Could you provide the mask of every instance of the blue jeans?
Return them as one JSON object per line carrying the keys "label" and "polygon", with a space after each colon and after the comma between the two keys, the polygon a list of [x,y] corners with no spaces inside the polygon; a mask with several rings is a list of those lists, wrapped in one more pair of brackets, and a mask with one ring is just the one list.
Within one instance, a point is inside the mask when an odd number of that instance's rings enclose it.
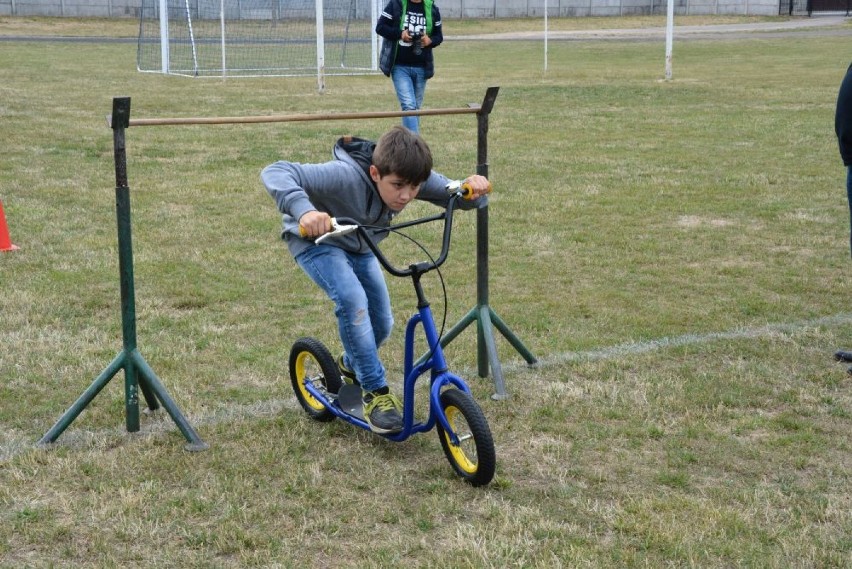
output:
{"label": "blue jeans", "polygon": [[[391,77],[402,111],[419,110],[422,106],[426,83],[426,69],[422,67],[416,67],[400,65],[394,65],[391,72]],[[419,134],[420,116],[406,116],[402,118],[402,125],[414,132]]]}
{"label": "blue jeans", "polygon": [[322,244],[305,250],[296,257],[296,261],[312,280],[320,286],[334,303],[340,336],[345,352],[345,364],[355,371],[364,391],[373,391],[387,385],[384,367],[378,357],[378,349],[390,335],[394,323],[387,286],[380,265],[372,253],[355,254],[330,245]]}

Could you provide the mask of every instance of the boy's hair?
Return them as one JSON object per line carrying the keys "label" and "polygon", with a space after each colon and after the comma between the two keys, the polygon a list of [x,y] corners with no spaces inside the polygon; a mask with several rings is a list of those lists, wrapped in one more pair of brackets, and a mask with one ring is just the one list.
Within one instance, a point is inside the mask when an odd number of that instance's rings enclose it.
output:
{"label": "boy's hair", "polygon": [[407,182],[413,185],[418,185],[427,179],[431,172],[433,164],[432,156],[429,146],[420,136],[401,126],[397,126],[380,137],[373,152],[372,162],[376,167],[381,177],[391,174],[397,175]]}

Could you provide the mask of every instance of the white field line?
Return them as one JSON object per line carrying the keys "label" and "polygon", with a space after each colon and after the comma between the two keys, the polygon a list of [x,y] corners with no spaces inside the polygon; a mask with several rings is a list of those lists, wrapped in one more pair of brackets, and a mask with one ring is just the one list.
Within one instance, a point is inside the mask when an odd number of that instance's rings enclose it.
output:
{"label": "white field line", "polygon": [[[792,333],[808,329],[852,323],[852,313],[841,313],[835,315],[797,322],[772,324],[753,328],[741,328],[729,331],[703,334],[689,334],[646,341],[625,343],[595,350],[554,354],[538,360],[535,368],[544,368],[573,362],[605,360],[637,355],[674,347],[705,344],[717,341],[752,339]],[[165,411],[161,409],[152,417],[145,419],[139,433],[129,434],[121,427],[91,431],[75,429],[73,423],[60,437],[57,444],[65,447],[78,448],[91,448],[119,438],[155,435],[175,431],[177,427]],[[294,398],[263,401],[251,404],[224,405],[186,418],[195,427],[202,425],[214,425],[263,417],[273,417],[284,409],[295,410],[299,408]],[[0,434],[0,463],[36,448],[37,437],[26,437],[19,431],[2,430]],[[521,370],[530,367],[521,361],[514,361],[502,366],[503,371]],[[826,346],[827,354],[842,346]],[[477,373],[472,367],[468,370],[459,370],[469,375]],[[852,346],[852,337],[848,343]]]}
{"label": "white field line", "polygon": [[[554,354],[541,359],[537,362],[536,367],[546,367],[574,362],[605,360],[637,355],[668,348],[704,344],[717,341],[753,339],[791,333],[812,328],[852,323],[852,313],[841,313],[835,315],[791,323],[780,323],[751,328],[741,328],[724,332],[713,332],[705,334],[689,334],[673,337],[665,337],[653,340],[626,343],[594,350]],[[525,362],[514,361],[503,366],[503,370],[510,371],[528,368]],[[826,348],[832,353],[841,346]],[[852,337],[848,343],[852,347]]]}

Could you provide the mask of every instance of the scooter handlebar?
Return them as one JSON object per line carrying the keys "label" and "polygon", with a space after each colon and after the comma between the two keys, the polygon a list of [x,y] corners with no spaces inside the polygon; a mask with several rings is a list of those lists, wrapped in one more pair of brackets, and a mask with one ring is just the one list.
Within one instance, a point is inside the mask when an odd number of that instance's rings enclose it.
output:
{"label": "scooter handlebar", "polygon": [[[335,236],[344,235],[356,231],[358,226],[356,225],[346,225],[338,223],[337,218],[330,218],[330,230],[316,238],[314,243],[319,244],[326,239]],[[304,238],[308,236],[307,230],[301,225],[299,225],[299,235]]]}
{"label": "scooter handlebar", "polygon": [[[443,213],[415,220],[388,228],[380,229],[380,231],[391,231],[432,221],[443,220],[444,225],[441,251],[437,258],[428,262],[412,264],[406,269],[395,268],[382,253],[370,237],[367,231],[367,227],[355,224],[344,224],[344,222],[353,222],[355,220],[331,218],[331,230],[315,239],[315,243],[319,244],[325,239],[357,231],[365,238],[365,242],[388,272],[397,277],[409,276],[416,272],[421,273],[438,267],[445,261],[449,251],[453,214],[458,199],[470,200],[475,199],[473,189],[469,183],[457,180],[447,183],[446,189],[451,195],[447,208]],[[307,231],[300,224],[299,232],[302,237],[307,237]],[[492,192],[492,186],[490,182],[486,193]]]}
{"label": "scooter handlebar", "polygon": [[[462,181],[456,180],[448,183],[446,186],[447,191],[451,193],[459,193],[464,200],[474,200],[473,189],[469,183]],[[491,182],[489,181],[488,189],[486,193],[491,193],[493,189]]]}

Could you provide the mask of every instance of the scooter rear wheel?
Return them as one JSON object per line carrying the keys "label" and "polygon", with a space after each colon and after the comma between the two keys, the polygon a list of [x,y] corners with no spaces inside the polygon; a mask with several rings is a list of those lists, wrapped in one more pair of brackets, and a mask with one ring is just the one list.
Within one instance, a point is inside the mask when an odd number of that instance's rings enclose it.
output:
{"label": "scooter rear wheel", "polygon": [[440,404],[451,428],[459,440],[458,444],[453,444],[449,434],[438,421],[437,428],[442,447],[447,458],[457,474],[473,486],[480,486],[488,484],[494,476],[496,465],[496,455],[492,436],[485,417],[477,403],[467,394],[458,389],[452,388],[442,392],[440,396]]}
{"label": "scooter rear wheel", "polygon": [[341,386],[341,377],[336,362],[327,349],[320,341],[312,338],[300,338],[292,346],[289,359],[289,369],[292,386],[297,399],[302,407],[311,418],[318,421],[330,421],[335,418],[334,414],[319,400],[310,393],[305,386],[310,383],[321,392],[336,394]]}

